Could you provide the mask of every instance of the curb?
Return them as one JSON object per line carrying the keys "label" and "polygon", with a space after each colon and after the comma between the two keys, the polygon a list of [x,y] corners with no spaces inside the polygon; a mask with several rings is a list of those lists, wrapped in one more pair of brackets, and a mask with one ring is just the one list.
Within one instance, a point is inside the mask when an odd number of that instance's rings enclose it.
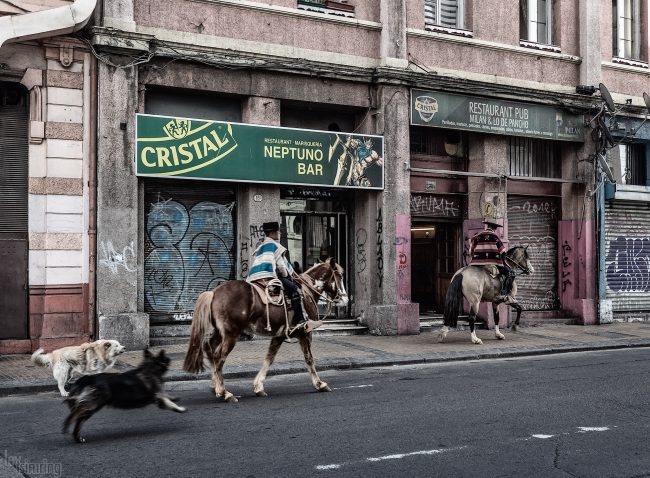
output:
{"label": "curb", "polygon": [[[317,361],[317,371],[336,370],[346,370],[379,367],[458,362],[477,360],[547,355],[603,350],[609,350],[650,347],[650,339],[621,339],[607,343],[601,343],[585,345],[558,345],[549,347],[507,348],[496,351],[443,353],[426,355],[396,356],[384,359],[380,358],[373,359],[351,360],[342,359]],[[49,380],[40,380],[35,382],[10,381],[5,384],[0,384],[0,397],[16,395],[56,391],[56,384]],[[175,382],[208,380],[212,377],[208,371],[195,375],[180,371],[173,371],[164,378],[164,382]],[[284,365],[278,364],[268,372],[268,376],[307,373],[303,363],[299,365],[291,364]],[[224,379],[254,378],[258,372],[257,368],[253,369],[248,366],[239,366],[240,370],[224,372]]]}

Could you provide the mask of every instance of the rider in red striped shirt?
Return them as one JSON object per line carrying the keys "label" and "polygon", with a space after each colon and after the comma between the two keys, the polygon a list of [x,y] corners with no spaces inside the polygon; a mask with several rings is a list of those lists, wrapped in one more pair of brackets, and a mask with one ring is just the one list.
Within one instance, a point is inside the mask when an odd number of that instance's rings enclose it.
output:
{"label": "rider in red striped shirt", "polygon": [[486,218],[483,222],[485,225],[485,230],[478,233],[472,237],[470,244],[470,265],[482,266],[487,265],[493,265],[497,267],[503,278],[501,292],[503,296],[507,296],[510,292],[514,278],[514,273],[505,260],[506,254],[506,248],[495,231],[495,229],[503,226],[495,219]]}

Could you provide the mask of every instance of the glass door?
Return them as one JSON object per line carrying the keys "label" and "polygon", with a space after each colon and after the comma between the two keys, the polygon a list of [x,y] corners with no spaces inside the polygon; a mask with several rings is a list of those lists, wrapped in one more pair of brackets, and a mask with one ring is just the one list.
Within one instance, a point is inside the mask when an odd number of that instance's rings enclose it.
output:
{"label": "glass door", "polygon": [[[282,237],[281,242],[288,250],[290,259],[297,272],[303,272],[319,262],[333,257],[345,270],[347,266],[347,215],[343,213],[329,213],[286,211],[281,213],[281,223]],[[347,316],[347,306],[341,310],[331,310],[337,316]],[[324,314],[327,310],[327,304],[324,300],[319,303],[320,314]]]}

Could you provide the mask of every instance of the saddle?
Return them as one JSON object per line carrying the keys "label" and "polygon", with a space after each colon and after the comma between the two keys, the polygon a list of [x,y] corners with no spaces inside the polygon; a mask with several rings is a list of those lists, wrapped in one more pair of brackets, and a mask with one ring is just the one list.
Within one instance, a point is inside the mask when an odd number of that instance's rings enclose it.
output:
{"label": "saddle", "polygon": [[281,281],[277,279],[261,279],[254,282],[250,282],[251,285],[264,305],[276,305],[280,306],[284,305],[289,310],[293,310],[290,298],[284,291]]}

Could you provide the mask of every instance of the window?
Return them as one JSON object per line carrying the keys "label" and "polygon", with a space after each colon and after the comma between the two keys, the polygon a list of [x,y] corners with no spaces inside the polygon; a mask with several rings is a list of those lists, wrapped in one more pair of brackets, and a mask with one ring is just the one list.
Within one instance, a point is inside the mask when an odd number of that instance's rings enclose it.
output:
{"label": "window", "polygon": [[552,141],[521,137],[510,137],[509,146],[509,174],[515,176],[538,177],[556,178],[560,177],[560,157],[558,145]]}
{"label": "window", "polygon": [[521,0],[520,5],[520,19],[521,39],[525,41],[549,45],[553,43],[552,32],[552,0]]}
{"label": "window", "polygon": [[297,5],[299,9],[339,15],[349,17],[354,17],[354,6],[349,4],[347,0],[298,0]]}
{"label": "window", "polygon": [[647,172],[645,152],[645,145],[631,144],[623,144],[619,146],[619,153],[621,164],[621,183],[631,185],[640,185],[645,186],[647,183]]}
{"label": "window", "polygon": [[427,127],[412,127],[410,131],[410,150],[411,154],[420,155],[456,158],[465,158],[464,144],[465,142],[463,136],[460,132],[451,130],[443,130]]}
{"label": "window", "polygon": [[637,60],[640,60],[640,41],[641,37],[640,26],[641,13],[639,0],[612,0],[612,18],[613,22],[612,26],[613,36],[613,53],[615,57]]}
{"label": "window", "polygon": [[464,29],[464,0],[425,0],[425,25],[428,27],[439,27],[455,29]]}

